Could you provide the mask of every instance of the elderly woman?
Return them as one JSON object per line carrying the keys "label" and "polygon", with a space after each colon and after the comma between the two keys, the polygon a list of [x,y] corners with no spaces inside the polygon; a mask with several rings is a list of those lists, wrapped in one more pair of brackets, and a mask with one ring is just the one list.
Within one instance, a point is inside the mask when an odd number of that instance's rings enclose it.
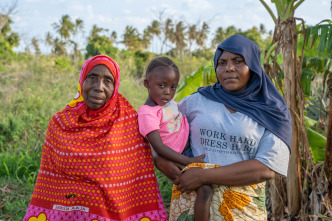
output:
{"label": "elderly woman", "polygon": [[240,35],[233,35],[220,44],[215,52],[214,65],[218,81],[214,85],[201,88],[195,93],[183,99],[179,104],[179,110],[187,117],[190,127],[190,145],[194,156],[205,154],[205,164],[192,164],[186,167],[181,174],[177,166],[159,156],[155,158],[156,166],[178,185],[173,190],[170,220],[176,220],[180,217],[192,216],[195,197],[194,190],[205,184],[212,186],[214,191],[211,202],[210,211],[210,220],[267,220],[265,205],[265,181],[274,178],[276,173],[286,176],[288,165],[291,136],[291,118],[287,107],[282,97],[262,69],[260,62],[260,52],[258,47],[255,43]]}
{"label": "elderly woman", "polygon": [[156,181],[150,148],[138,132],[137,113],[124,97],[118,93],[120,78],[120,70],[116,63],[109,57],[101,55],[88,59],[83,65],[80,76],[78,93],[72,101],[61,111],[55,114],[50,120],[43,148],[41,164],[32,198],[24,220],[30,221],[77,220],[129,220],[153,221],[168,220]]}

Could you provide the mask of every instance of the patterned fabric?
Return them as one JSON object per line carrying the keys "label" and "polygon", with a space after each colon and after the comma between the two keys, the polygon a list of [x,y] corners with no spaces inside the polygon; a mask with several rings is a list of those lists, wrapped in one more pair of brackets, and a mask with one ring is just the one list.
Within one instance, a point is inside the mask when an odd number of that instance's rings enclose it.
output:
{"label": "patterned fabric", "polygon": [[[225,220],[227,221],[236,220],[240,221],[245,220],[257,220],[261,221],[267,219],[265,204],[265,182],[254,185],[237,187],[232,187],[217,185],[213,185],[214,194],[211,202],[210,211],[210,220]],[[172,191],[171,210],[169,221],[187,221],[194,220],[194,205],[196,198],[196,194],[194,191],[189,194],[183,193],[177,190],[175,184]],[[218,165],[206,163],[195,163],[187,166],[183,171],[187,170],[191,167],[200,167],[204,169],[219,167]]]}
{"label": "patterned fabric", "polygon": [[[74,100],[63,110],[52,116],[48,128],[43,148],[41,164],[32,198],[24,220],[28,221],[79,220],[100,221],[127,220],[152,221],[167,220],[167,216],[156,181],[150,148],[138,131],[137,113],[124,97],[118,93],[120,71],[116,63],[107,56],[97,56],[87,60],[83,66],[80,76],[78,93]],[[115,92],[103,108],[93,111],[88,108],[82,98],[82,86],[88,72],[97,64],[105,64],[111,71],[115,79]]]}

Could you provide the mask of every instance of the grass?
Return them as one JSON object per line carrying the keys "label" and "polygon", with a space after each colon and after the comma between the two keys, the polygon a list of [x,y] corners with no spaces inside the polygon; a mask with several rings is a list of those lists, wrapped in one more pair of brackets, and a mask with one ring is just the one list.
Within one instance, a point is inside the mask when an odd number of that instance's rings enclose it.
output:
{"label": "grass", "polygon": [[19,180],[15,178],[8,176],[1,176],[0,179],[0,220],[8,220],[17,221],[22,220],[25,214],[31,198],[34,186],[34,183],[24,182],[23,183]]}

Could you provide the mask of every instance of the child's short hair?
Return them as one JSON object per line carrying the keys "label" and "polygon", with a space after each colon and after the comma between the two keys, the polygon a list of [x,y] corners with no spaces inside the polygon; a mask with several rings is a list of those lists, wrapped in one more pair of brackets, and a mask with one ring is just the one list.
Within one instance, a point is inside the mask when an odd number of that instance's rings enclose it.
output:
{"label": "child's short hair", "polygon": [[163,67],[172,68],[174,72],[178,75],[180,75],[180,72],[177,66],[172,60],[167,57],[161,56],[162,57],[157,57],[151,60],[149,64],[148,65],[145,76],[147,78],[149,78],[150,75],[153,70],[154,69],[161,66]]}

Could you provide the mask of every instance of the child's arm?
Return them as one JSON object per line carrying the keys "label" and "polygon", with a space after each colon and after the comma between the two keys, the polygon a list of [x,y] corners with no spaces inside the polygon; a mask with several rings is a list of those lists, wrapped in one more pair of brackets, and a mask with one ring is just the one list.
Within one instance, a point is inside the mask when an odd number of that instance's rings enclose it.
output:
{"label": "child's arm", "polygon": [[204,161],[200,160],[205,156],[204,154],[200,156],[192,158],[183,155],[177,152],[165,145],[163,143],[159,133],[157,129],[147,134],[147,138],[155,151],[161,156],[169,160],[179,163],[183,165],[187,165],[191,163],[197,162],[204,163]]}

